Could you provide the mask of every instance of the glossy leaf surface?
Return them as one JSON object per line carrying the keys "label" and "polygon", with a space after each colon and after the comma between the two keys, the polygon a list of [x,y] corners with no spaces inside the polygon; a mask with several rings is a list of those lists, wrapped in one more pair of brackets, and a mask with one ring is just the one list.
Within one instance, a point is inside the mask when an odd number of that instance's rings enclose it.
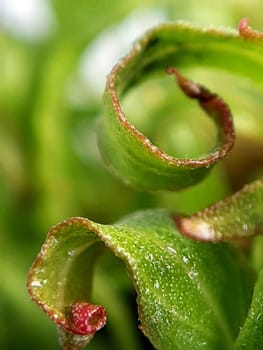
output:
{"label": "glossy leaf surface", "polygon": [[251,271],[235,249],[225,244],[205,244],[189,240],[177,231],[171,214],[163,210],[154,210],[134,214],[112,226],[100,225],[83,218],[70,219],[52,229],[29,275],[28,285],[31,296],[63,330],[75,333],[69,318],[68,311],[76,300],[91,303],[90,287],[94,262],[98,253],[103,247],[102,243],[116,255],[124,261],[129,271],[138,295],[139,316],[142,330],[157,349],[231,349],[240,326],[244,322],[250,299],[251,287]]}

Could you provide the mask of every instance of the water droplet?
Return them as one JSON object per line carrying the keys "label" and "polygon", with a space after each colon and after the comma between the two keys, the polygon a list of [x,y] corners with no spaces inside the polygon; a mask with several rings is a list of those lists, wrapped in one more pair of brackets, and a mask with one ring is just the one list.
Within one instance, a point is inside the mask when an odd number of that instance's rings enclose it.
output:
{"label": "water droplet", "polygon": [[169,246],[168,245],[167,250],[172,253],[177,254],[177,252],[175,251],[176,250],[171,247]]}
{"label": "water droplet", "polygon": [[69,250],[68,252],[68,256],[71,257],[73,257],[75,253],[74,250]]}
{"label": "water droplet", "polygon": [[246,231],[248,230],[248,226],[245,222],[242,226],[243,230]]}
{"label": "water droplet", "polygon": [[154,286],[154,288],[158,289],[159,287],[159,282],[157,281],[155,281]]}
{"label": "water droplet", "polygon": [[185,256],[184,255],[182,259],[185,264],[188,264],[189,263],[189,259]]}
{"label": "water droplet", "polygon": [[257,321],[259,321],[259,320],[262,316],[262,314],[258,314],[256,318]]}
{"label": "water droplet", "polygon": [[193,279],[197,277],[198,275],[198,273],[196,271],[192,270],[190,270],[188,274],[188,277],[189,275],[190,279]]}
{"label": "water droplet", "polygon": [[42,287],[47,283],[47,279],[43,279],[45,280],[35,280],[31,282],[31,287]]}
{"label": "water droplet", "polygon": [[201,346],[199,347],[207,346],[207,342],[205,341],[199,344]]}
{"label": "water droplet", "polygon": [[149,254],[148,256],[148,260],[152,262],[154,258],[152,254]]}

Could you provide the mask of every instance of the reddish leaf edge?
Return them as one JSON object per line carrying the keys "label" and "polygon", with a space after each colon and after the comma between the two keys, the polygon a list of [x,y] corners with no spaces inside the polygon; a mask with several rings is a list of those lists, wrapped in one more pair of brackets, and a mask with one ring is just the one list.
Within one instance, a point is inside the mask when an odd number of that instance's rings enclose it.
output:
{"label": "reddish leaf edge", "polygon": [[208,156],[203,158],[198,159],[199,164],[205,164],[209,165],[225,157],[230,151],[233,147],[235,138],[235,134],[234,129],[233,120],[231,112],[229,108],[219,96],[211,92],[206,88],[199,84],[191,80],[187,79],[174,67],[169,67],[166,69],[166,73],[175,75],[178,84],[182,91],[189,97],[193,99],[197,99],[201,107],[207,114],[213,118],[220,128],[222,133],[220,144],[216,147],[215,151]]}
{"label": "reddish leaf edge", "polygon": [[200,105],[207,114],[214,119],[219,129],[218,132],[218,139],[215,147],[203,157],[191,158],[177,158],[167,154],[154,144],[131,123],[126,118],[121,106],[116,86],[120,72],[129,62],[137,52],[137,46],[126,56],[114,67],[109,76],[107,82],[107,88],[117,117],[123,128],[127,129],[144,147],[148,149],[148,151],[163,161],[168,162],[170,166],[194,168],[201,168],[205,167],[209,168],[219,160],[226,156],[226,155],[233,147],[235,137],[234,132],[233,120],[231,112],[226,103],[218,96],[207,89],[196,83],[183,77],[176,68],[172,67],[165,68],[168,74],[175,74],[178,84],[181,89],[188,97],[196,99],[199,101]]}
{"label": "reddish leaf edge", "polygon": [[[107,320],[106,311],[104,307],[100,305],[94,305],[85,300],[86,301],[77,300],[70,305],[65,305],[62,311],[56,311],[44,301],[39,299],[37,295],[34,291],[34,280],[33,276],[41,260],[44,258],[48,251],[51,237],[59,230],[76,223],[84,226],[91,231],[97,231],[95,226],[93,226],[91,221],[81,217],[72,217],[52,227],[48,233],[45,241],[42,246],[40,251],[33,263],[29,271],[27,278],[27,289],[31,298],[47,315],[58,327],[60,338],[60,343],[63,343],[62,347],[64,350],[71,349],[69,350],[81,349],[90,341],[94,334],[106,325]],[[84,345],[77,347],[74,345],[83,343]]]}
{"label": "reddish leaf edge", "polygon": [[261,41],[263,44],[263,33],[259,31],[252,29],[248,24],[249,20],[246,18],[242,18],[239,23],[238,25],[238,29],[240,36],[241,36],[245,39],[246,39],[257,41]]}

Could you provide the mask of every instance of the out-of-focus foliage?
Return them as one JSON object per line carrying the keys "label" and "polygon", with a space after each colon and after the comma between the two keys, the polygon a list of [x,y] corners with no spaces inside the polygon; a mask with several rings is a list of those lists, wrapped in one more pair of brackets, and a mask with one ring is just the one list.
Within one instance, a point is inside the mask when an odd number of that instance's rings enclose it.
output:
{"label": "out-of-focus foliage", "polygon": [[[241,17],[248,16],[253,27],[263,30],[259,1],[232,0],[215,5],[207,0],[166,1],[160,2],[153,0],[136,1],[132,0],[107,2],[103,0],[91,1],[78,0],[72,1],[53,0],[47,3],[50,8],[53,26],[47,35],[42,38],[31,40],[12,30],[7,20],[0,36],[0,151],[0,277],[0,349],[57,349],[55,329],[51,323],[28,298],[25,285],[27,271],[50,226],[70,216],[84,216],[100,222],[111,222],[129,212],[147,207],[165,207],[189,213],[202,208],[240,186],[262,172],[263,130],[261,126],[262,96],[259,89],[253,88],[249,78],[241,81],[214,71],[204,71],[201,66],[187,74],[219,94],[229,103],[234,115],[237,132],[237,143],[229,160],[222,166],[216,168],[202,184],[178,194],[155,194],[137,193],[126,187],[107,172],[99,155],[96,144],[96,121],[102,112],[102,102],[97,88],[104,62],[110,59],[113,49],[123,47],[123,41],[130,42],[133,28],[137,26],[136,18],[155,24],[164,20],[190,20],[205,26],[210,25],[235,26]],[[196,130],[192,114],[198,112],[180,94],[175,101],[174,86],[166,81],[155,81],[146,83],[124,101],[128,115],[138,115],[138,120],[132,121],[142,130],[153,134],[153,138],[169,152],[176,150],[179,154],[194,153],[198,149],[207,148],[211,139],[201,130]],[[134,307],[134,293],[122,265],[110,256],[106,256],[99,267],[100,273],[95,275],[95,301],[105,305],[109,314],[108,325],[92,343],[90,349],[113,348],[117,350],[144,349],[151,346],[137,332],[136,311]],[[83,72],[79,68],[86,48],[92,54],[98,45],[102,45],[100,57],[92,66],[88,81],[84,81]],[[254,254],[255,264],[259,266],[262,260],[262,245],[258,244]],[[181,111],[186,109],[189,115],[190,125],[183,120]],[[5,15],[5,2],[1,7],[2,19]],[[208,122],[198,114],[203,127]],[[115,282],[119,278],[118,288]]]}

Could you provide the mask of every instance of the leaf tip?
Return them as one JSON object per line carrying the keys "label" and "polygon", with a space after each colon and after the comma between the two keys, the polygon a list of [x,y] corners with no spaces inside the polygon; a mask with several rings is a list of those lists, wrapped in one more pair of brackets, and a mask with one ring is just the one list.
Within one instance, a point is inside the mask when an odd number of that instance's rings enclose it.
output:
{"label": "leaf tip", "polygon": [[243,18],[239,21],[238,26],[238,30],[241,36],[242,34],[243,36],[243,33],[247,31],[249,27],[248,24],[248,18]]}
{"label": "leaf tip", "polygon": [[232,115],[230,110],[226,103],[218,96],[208,90],[208,89],[197,83],[184,77],[175,67],[168,67],[166,70],[167,74],[174,74],[177,80],[179,86],[186,96],[198,100],[200,105],[206,113],[212,117],[215,121],[217,125],[221,130],[221,135],[220,146],[217,145],[215,150],[214,148],[210,155],[203,159],[205,164],[208,166],[210,166],[218,160],[224,158],[233,147],[235,138],[234,128]]}
{"label": "leaf tip", "polygon": [[187,79],[174,67],[170,67],[166,68],[166,73],[170,75],[174,74],[176,78],[179,86],[184,93],[188,96],[192,98],[200,98],[201,100],[201,94],[203,98],[204,91],[207,91],[198,84],[191,80]]}
{"label": "leaf tip", "polygon": [[260,39],[261,41],[263,38],[263,33],[262,33],[251,28],[248,24],[249,21],[248,18],[243,18],[239,21],[238,28],[238,29],[240,36],[247,39],[256,40]]}
{"label": "leaf tip", "polygon": [[71,330],[75,333],[76,332],[83,335],[93,334],[105,326],[107,318],[105,309],[99,305],[93,305],[86,302],[77,301],[71,305],[70,314],[70,320],[72,324],[73,329]]}
{"label": "leaf tip", "polygon": [[201,218],[197,216],[191,217],[182,217],[178,215],[174,215],[174,221],[179,231],[185,236],[195,240],[202,241],[207,241],[209,242],[216,241],[216,235],[214,230],[209,223],[205,221]]}

